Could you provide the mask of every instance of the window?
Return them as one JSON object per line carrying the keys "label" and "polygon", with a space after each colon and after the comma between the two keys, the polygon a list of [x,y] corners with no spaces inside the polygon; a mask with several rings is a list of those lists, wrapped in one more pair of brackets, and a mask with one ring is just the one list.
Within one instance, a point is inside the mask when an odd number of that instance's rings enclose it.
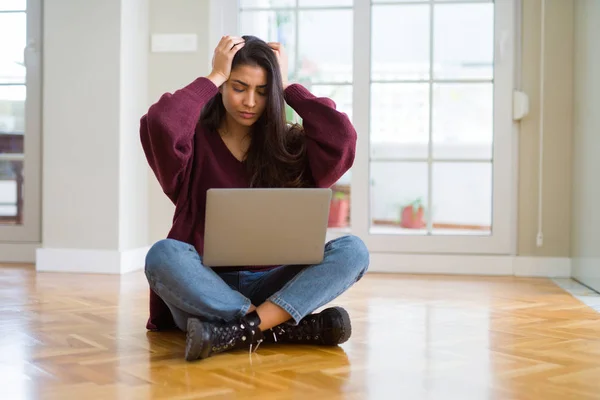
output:
{"label": "window", "polygon": [[332,97],[340,110],[349,114],[359,134],[356,162],[351,171],[333,187],[341,194],[335,200],[348,199],[347,207],[331,206],[336,217],[331,230],[332,235],[351,233],[361,236],[372,250],[390,252],[509,253],[512,207],[512,139],[514,127],[511,114],[514,62],[513,48],[515,0],[327,0],[241,0],[228,2],[236,10],[237,20],[233,29],[236,34],[251,34],[269,41],[281,41],[288,49],[291,80],[305,84],[314,94]]}
{"label": "window", "polygon": [[39,45],[41,18],[40,5],[37,1],[13,0],[0,2],[0,37],[11,39],[0,41],[0,240],[39,241],[39,177],[38,168],[40,161],[39,153],[40,95]]}

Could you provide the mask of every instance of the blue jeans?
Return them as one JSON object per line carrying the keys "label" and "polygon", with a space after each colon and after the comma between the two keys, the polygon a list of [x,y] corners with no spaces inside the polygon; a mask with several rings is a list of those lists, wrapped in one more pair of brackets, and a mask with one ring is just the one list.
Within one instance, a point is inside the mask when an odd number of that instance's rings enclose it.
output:
{"label": "blue jeans", "polygon": [[161,240],[152,246],[146,257],[145,273],[151,288],[168,306],[179,329],[185,331],[188,317],[198,317],[202,319],[227,322],[245,316],[252,303],[257,306],[268,300],[281,307],[290,314],[296,324],[305,316],[336,298],[348,289],[364,275],[368,268],[370,258],[367,248],[357,236],[345,236],[328,242],[325,246],[325,256],[323,262],[315,265],[303,266],[288,265],[265,271],[254,272],[248,271],[220,272],[218,268],[211,269],[203,265],[201,257],[192,245],[171,239]]}

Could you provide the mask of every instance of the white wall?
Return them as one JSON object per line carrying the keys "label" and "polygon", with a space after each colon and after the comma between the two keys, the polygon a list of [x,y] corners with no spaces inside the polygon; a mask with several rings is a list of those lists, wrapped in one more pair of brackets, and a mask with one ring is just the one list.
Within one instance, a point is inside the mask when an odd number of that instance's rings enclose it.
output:
{"label": "white wall", "polygon": [[119,164],[120,168],[119,207],[119,248],[122,250],[147,246],[149,238],[148,229],[149,225],[148,186],[146,160],[140,145],[139,133],[140,117],[146,112],[148,105],[148,84],[149,10],[148,0],[122,0],[121,23],[121,65],[120,86],[121,90],[120,101],[120,143]]}
{"label": "white wall", "polygon": [[573,158],[574,162],[572,186],[573,205],[572,238],[573,276],[585,284],[600,291],[600,187],[598,177],[600,170],[600,114],[598,110],[600,106],[600,25],[600,0],[576,0],[575,5],[575,54],[574,151]]}
{"label": "white wall", "polygon": [[[572,174],[572,136],[573,122],[572,115],[573,93],[573,8],[576,1],[546,0],[545,37],[545,78],[544,97],[540,99],[541,25],[541,0],[521,0],[522,9],[521,74],[521,89],[529,96],[530,114],[521,121],[518,136],[518,241],[517,252],[518,256],[566,258],[570,256],[571,193],[565,189],[570,185]],[[543,246],[537,247],[536,240],[538,229],[539,140],[540,105],[543,101],[544,107],[544,119],[542,208]]]}
{"label": "white wall", "polygon": [[76,0],[55,0],[44,5],[43,154],[43,189],[42,206],[43,210],[42,247],[37,251],[36,262],[38,270],[105,272],[117,273],[143,267],[143,255],[148,242],[148,174],[139,139],[139,119],[148,107],[148,0],[108,0],[91,2]]}
{"label": "white wall", "polygon": [[58,247],[104,249],[118,247],[119,222],[118,217],[119,201],[114,185],[119,179],[119,157],[120,35],[121,29],[120,0],[110,0],[89,2],[76,0],[55,0],[44,5],[43,128],[43,192],[42,209],[43,219],[42,238],[44,247]]}
{"label": "white wall", "polygon": [[[209,72],[210,61],[209,24],[209,0],[150,0],[150,34],[185,33],[198,35],[198,48],[196,52],[190,53],[149,53],[149,102],[154,103],[164,92],[172,92],[186,85],[199,76],[206,76]],[[163,193],[150,169],[148,167],[149,183],[150,242],[154,242],[165,237],[171,226],[174,207],[167,197]]]}

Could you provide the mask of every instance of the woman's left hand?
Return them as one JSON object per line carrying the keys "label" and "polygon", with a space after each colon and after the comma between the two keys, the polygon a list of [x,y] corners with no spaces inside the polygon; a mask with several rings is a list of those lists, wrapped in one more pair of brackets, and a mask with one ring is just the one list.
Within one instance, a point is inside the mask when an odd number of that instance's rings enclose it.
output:
{"label": "woman's left hand", "polygon": [[288,81],[288,58],[284,48],[281,43],[275,42],[269,42],[268,44],[274,51],[277,57],[280,68],[282,79],[283,88],[286,89],[289,84]]}

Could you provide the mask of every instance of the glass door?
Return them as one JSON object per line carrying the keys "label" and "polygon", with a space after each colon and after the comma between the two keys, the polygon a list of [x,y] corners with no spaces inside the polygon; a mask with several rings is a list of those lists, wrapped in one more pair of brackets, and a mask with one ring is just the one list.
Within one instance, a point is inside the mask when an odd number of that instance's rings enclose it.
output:
{"label": "glass door", "polygon": [[361,54],[355,58],[357,65],[369,61],[354,78],[362,86],[354,90],[367,95],[355,96],[357,126],[362,134],[359,145],[361,152],[354,169],[361,172],[353,181],[353,220],[362,222],[352,229],[365,240],[372,251],[407,253],[472,253],[507,254],[511,251],[512,171],[513,123],[512,119],[514,15],[514,0],[497,0],[365,1],[355,0],[357,23],[364,29],[355,35],[354,49]]}
{"label": "glass door", "polygon": [[38,0],[5,0],[0,3],[0,90],[0,242],[40,242],[40,170],[41,64],[41,5]]}
{"label": "glass door", "polygon": [[220,3],[229,8],[222,15],[237,15],[232,33],[256,35],[266,40],[283,42],[288,50],[291,80],[302,83],[314,93],[332,98],[340,110],[348,114],[359,132],[357,155],[353,168],[335,185],[330,214],[330,238],[350,233],[361,237],[373,252],[406,253],[510,254],[513,204],[513,136],[512,103],[514,71],[515,0],[236,0]]}

